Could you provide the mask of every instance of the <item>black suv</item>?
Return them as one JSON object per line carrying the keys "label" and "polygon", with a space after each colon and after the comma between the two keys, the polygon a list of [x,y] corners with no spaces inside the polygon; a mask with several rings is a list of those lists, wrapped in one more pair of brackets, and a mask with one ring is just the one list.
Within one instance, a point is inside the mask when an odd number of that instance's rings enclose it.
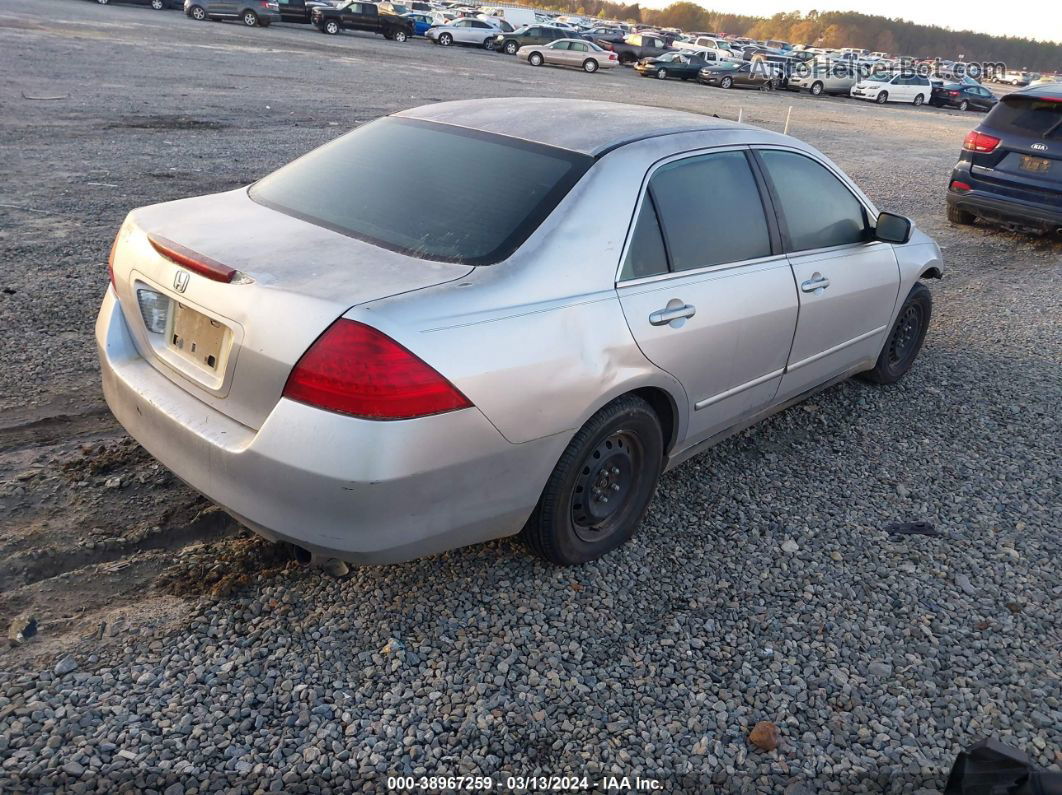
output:
{"label": "black suv", "polygon": [[523,26],[510,33],[499,34],[494,41],[494,49],[513,56],[522,47],[532,45],[544,45],[556,40],[564,38],[580,38],[575,31],[543,25],[535,25],[533,26]]}
{"label": "black suv", "polygon": [[1047,84],[1014,92],[1001,98],[978,127],[966,136],[960,158],[952,172],[947,193],[947,215],[951,222],[969,225],[978,217],[1014,226],[1030,227],[1045,231],[1062,230],[1062,85]]}

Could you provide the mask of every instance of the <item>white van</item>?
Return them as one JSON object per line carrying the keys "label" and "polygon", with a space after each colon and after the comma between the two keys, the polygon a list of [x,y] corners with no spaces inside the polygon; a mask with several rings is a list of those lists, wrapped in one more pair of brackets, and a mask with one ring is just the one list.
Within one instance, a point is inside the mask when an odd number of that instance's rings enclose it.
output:
{"label": "white van", "polygon": [[492,6],[483,9],[484,13],[488,14],[492,16],[504,19],[515,29],[525,25],[535,25],[538,21],[534,9],[505,6]]}

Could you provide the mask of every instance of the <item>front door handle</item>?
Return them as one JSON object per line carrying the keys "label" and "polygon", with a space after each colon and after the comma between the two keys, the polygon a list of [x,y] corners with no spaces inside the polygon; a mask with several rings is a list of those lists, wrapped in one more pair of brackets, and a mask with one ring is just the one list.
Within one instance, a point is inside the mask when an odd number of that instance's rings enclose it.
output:
{"label": "front door handle", "polygon": [[801,290],[806,293],[820,293],[830,285],[830,280],[816,271],[811,278],[801,283]]}
{"label": "front door handle", "polygon": [[696,309],[693,305],[685,304],[680,304],[676,301],[671,301],[666,308],[652,312],[649,316],[649,321],[651,325],[658,326],[666,325],[675,321],[693,317],[696,313]]}

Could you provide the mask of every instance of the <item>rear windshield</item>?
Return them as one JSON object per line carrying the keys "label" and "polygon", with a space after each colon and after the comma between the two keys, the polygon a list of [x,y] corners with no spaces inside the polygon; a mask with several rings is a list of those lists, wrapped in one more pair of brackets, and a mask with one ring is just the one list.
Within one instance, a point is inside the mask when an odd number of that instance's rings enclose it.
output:
{"label": "rear windshield", "polygon": [[593,163],[590,156],[492,134],[418,120],[389,117],[370,123],[302,157],[252,185],[248,195],[259,204],[382,247],[426,259],[477,265],[493,264],[507,257],[528,238]]}
{"label": "rear windshield", "polygon": [[985,126],[1001,132],[1011,132],[1025,136],[1055,139],[1062,139],[1062,101],[1011,96],[997,103],[985,121]]}

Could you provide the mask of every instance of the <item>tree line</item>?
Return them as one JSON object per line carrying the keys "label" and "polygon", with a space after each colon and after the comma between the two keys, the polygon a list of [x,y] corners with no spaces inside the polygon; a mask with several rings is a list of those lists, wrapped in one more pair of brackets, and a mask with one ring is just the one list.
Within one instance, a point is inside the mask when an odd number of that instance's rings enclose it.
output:
{"label": "tree line", "polygon": [[1004,62],[1009,69],[1027,69],[1039,71],[1062,71],[1062,43],[954,30],[854,12],[782,12],[767,18],[715,12],[688,0],[673,3],[662,10],[643,8],[637,3],[622,3],[611,0],[542,0],[535,5],[574,14],[619,20],[662,27],[676,27],[686,31],[698,31],[746,36],[757,40],[778,39],[797,44],[830,48],[851,47],[921,58],[962,59],[971,62]]}

